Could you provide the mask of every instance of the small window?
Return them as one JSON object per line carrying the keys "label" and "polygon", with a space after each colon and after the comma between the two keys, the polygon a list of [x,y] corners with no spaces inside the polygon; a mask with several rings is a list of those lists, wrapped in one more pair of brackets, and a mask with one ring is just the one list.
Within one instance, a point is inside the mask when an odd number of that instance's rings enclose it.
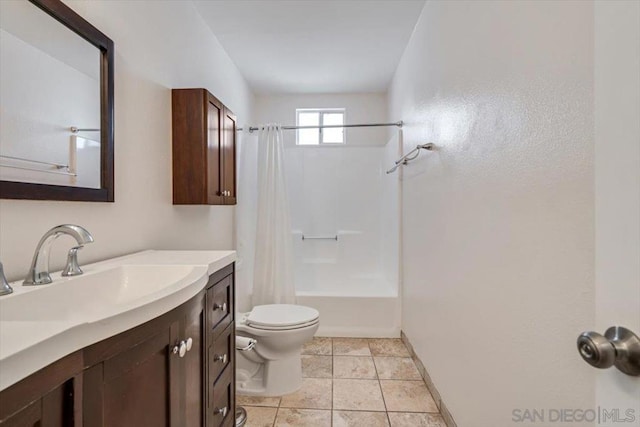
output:
{"label": "small window", "polygon": [[[345,109],[296,109],[296,125],[300,127],[309,126],[342,126],[345,122]],[[323,128],[319,127],[307,129],[297,129],[297,145],[318,145],[345,144],[344,128],[340,127],[330,128]]]}

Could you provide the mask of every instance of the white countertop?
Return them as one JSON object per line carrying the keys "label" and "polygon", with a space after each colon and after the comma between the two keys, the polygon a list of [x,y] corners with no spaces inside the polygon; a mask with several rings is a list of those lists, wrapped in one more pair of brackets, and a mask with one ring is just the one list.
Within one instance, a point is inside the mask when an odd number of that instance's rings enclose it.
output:
{"label": "white countertop", "polygon": [[[66,355],[153,319],[188,301],[206,286],[209,275],[236,261],[236,251],[156,251],[150,250],[81,266],[85,274],[74,277],[61,277],[60,272],[52,274],[53,284],[24,287],[21,281],[11,283],[15,293],[0,297],[0,391]],[[135,285],[143,282],[144,286],[137,289]]]}

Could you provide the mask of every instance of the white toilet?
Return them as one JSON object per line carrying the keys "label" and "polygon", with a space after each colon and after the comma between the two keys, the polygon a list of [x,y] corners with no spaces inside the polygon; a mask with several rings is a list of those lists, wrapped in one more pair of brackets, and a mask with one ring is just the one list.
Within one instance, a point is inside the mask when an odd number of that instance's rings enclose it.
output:
{"label": "white toilet", "polygon": [[256,340],[255,346],[248,346],[245,351],[236,349],[236,389],[239,394],[258,396],[278,396],[294,392],[302,385],[301,358],[301,350],[304,343],[312,339],[319,326],[319,311],[309,307],[285,304],[258,305],[250,312],[237,314],[236,336]]}

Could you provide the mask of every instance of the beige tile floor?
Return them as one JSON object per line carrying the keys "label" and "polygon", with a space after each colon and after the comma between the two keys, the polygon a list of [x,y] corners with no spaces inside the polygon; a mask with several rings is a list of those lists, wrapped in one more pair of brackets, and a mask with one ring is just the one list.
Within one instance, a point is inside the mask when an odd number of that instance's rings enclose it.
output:
{"label": "beige tile floor", "polygon": [[238,405],[244,406],[248,413],[247,427],[439,427],[446,427],[435,403],[402,341],[397,339],[315,338],[304,346],[302,359],[303,385],[299,391],[286,396],[265,398],[238,396]]}

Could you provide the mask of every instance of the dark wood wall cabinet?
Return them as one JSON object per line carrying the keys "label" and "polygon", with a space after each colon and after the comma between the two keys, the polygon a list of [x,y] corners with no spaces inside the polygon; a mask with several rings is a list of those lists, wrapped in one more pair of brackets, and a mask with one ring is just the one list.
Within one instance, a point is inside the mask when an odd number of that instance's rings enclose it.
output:
{"label": "dark wood wall cabinet", "polygon": [[173,204],[235,205],[237,200],[236,195],[236,116],[215,97],[205,89],[172,89],[173,186]]}
{"label": "dark wood wall cabinet", "polygon": [[160,317],[71,354],[0,392],[0,425],[15,427],[72,427],[188,427],[201,426],[206,427],[235,426],[235,373],[234,266],[230,265],[210,276],[207,287],[192,299]]}

